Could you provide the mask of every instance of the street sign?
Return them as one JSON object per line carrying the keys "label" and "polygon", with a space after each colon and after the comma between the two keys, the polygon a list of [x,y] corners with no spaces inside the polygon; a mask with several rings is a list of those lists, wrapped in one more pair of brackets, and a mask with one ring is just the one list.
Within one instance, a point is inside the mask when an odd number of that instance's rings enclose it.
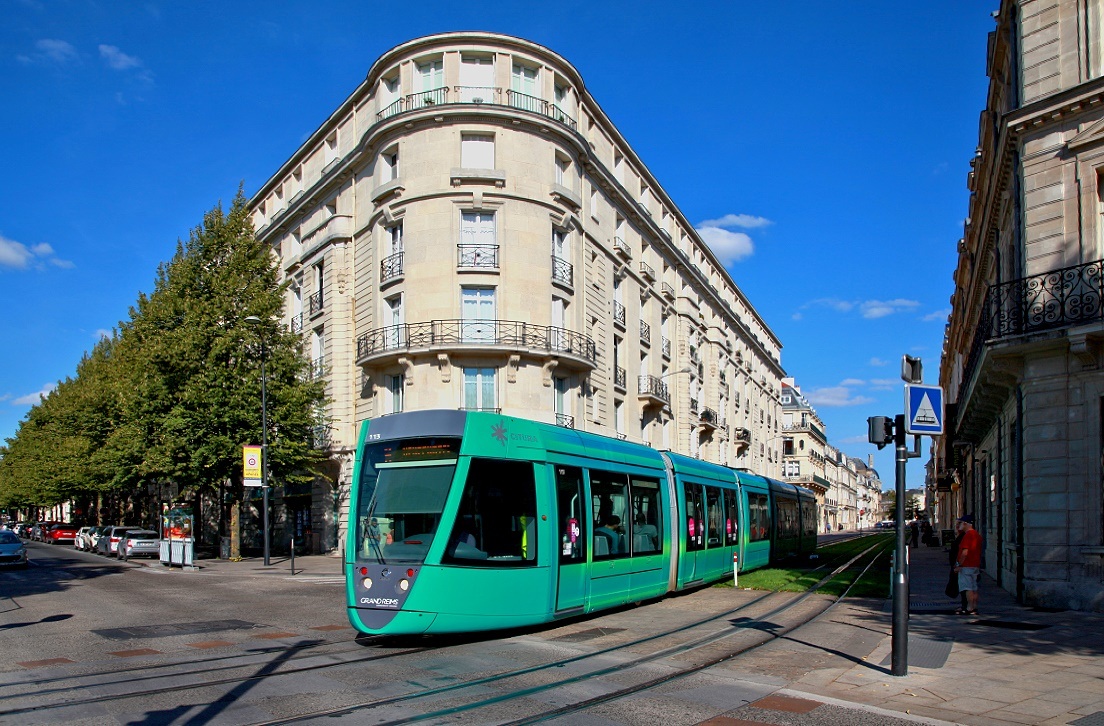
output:
{"label": "street sign", "polygon": [[944,415],[943,392],[942,387],[913,384],[905,384],[905,430],[906,434],[931,435],[942,435],[944,431]]}
{"label": "street sign", "polygon": [[243,446],[243,475],[244,485],[248,487],[258,487],[262,486],[262,447],[258,446],[247,446]]}

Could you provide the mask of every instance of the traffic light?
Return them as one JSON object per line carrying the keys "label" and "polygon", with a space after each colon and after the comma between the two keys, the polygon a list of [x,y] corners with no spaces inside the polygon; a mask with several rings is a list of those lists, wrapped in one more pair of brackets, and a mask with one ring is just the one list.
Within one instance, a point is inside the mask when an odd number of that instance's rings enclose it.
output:
{"label": "traffic light", "polygon": [[868,437],[869,442],[876,445],[880,449],[894,440],[894,424],[892,418],[883,416],[868,417],[869,436]]}

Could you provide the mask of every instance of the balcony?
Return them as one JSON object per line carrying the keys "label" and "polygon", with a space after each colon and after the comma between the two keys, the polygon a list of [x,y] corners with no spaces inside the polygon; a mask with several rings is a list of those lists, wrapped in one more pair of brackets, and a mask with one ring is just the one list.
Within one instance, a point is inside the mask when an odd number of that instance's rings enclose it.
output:
{"label": "balcony", "polygon": [[628,243],[624,241],[621,237],[615,236],[613,239],[614,251],[626,260],[632,259],[632,250]]}
{"label": "balcony", "polygon": [[499,245],[479,244],[457,244],[457,262],[458,268],[473,270],[499,270],[499,261],[498,257]]}
{"label": "balcony", "polygon": [[574,417],[566,414],[556,413],[555,416],[556,418],[555,425],[567,428],[575,428],[575,421]]}
{"label": "balcony", "polygon": [[620,302],[614,299],[613,304],[613,319],[614,323],[624,330],[626,326],[626,313],[625,306]]}
{"label": "balcony", "polygon": [[594,341],[587,335],[562,328],[516,321],[455,319],[451,320],[435,320],[389,326],[373,330],[357,338],[357,363],[361,365],[386,364],[416,352],[481,349],[509,354],[518,353],[541,357],[550,356],[557,358],[564,367],[577,370],[591,370],[596,366],[597,354]]}
{"label": "balcony", "polygon": [[403,252],[398,252],[382,259],[380,265],[380,281],[381,285],[397,281],[403,277]]}
{"label": "balcony", "polygon": [[619,366],[614,368],[614,383],[615,387],[623,392],[626,390],[626,383],[627,377],[625,368]]}
{"label": "balcony", "polygon": [[455,86],[451,88],[443,87],[409,94],[394,101],[376,114],[376,122],[383,121],[403,113],[426,109],[434,109],[442,106],[473,105],[488,107],[512,108],[546,117],[573,130],[577,130],[577,121],[562,108],[555,104],[534,96],[511,90],[504,91],[500,87],[482,86]]}
{"label": "balcony", "polygon": [[670,359],[671,357],[671,340],[666,337],[661,337],[661,350],[662,354],[665,358]]}
{"label": "balcony", "polygon": [[669,390],[665,382],[657,376],[647,374],[638,376],[638,398],[645,407],[652,406],[656,406],[661,408],[669,404],[670,400]]}
{"label": "balcony", "polygon": [[568,287],[573,287],[573,265],[569,262],[553,254],[552,259],[552,281]]}
{"label": "balcony", "polygon": [[303,327],[303,320],[304,316],[302,312],[292,316],[289,323],[289,330],[293,333],[298,333],[302,331]]}
{"label": "balcony", "polygon": [[661,293],[666,299],[673,301],[675,298],[675,290],[669,283],[663,282],[661,285]]}
{"label": "balcony", "polygon": [[639,264],[639,272],[644,279],[650,282],[655,280],[655,269],[645,262],[641,261]]}
{"label": "balcony", "polygon": [[709,407],[702,407],[699,413],[699,424],[702,429],[715,430],[719,424],[719,418],[717,412],[713,409]]}
{"label": "balcony", "polygon": [[313,359],[310,366],[309,375],[312,380],[320,378],[325,374],[325,356],[320,356],[314,359]]}
{"label": "balcony", "polygon": [[740,449],[750,446],[751,438],[751,431],[742,427],[736,427],[733,429],[732,440],[739,450]]}
{"label": "balcony", "polygon": [[455,86],[453,90],[455,94],[453,97],[455,103],[464,103],[497,105],[501,105],[502,101],[502,89],[498,87],[482,86]]}
{"label": "balcony", "polygon": [[697,398],[692,397],[689,401],[690,406],[690,410],[692,414],[697,414],[699,410],[699,402]]}
{"label": "balcony", "polygon": [[640,321],[640,337],[642,343],[650,345],[650,325],[644,321]]}
{"label": "balcony", "polygon": [[313,317],[320,314],[324,311],[324,303],[322,291],[321,291],[311,295],[308,299],[308,315],[313,318]]}
{"label": "balcony", "polygon": [[1015,348],[1024,343],[1068,334],[1070,328],[1096,323],[1097,330],[1069,339],[1072,352],[1082,355],[1084,362],[1095,366],[1095,357],[1085,344],[1087,337],[1100,336],[1099,325],[1104,319],[1104,260],[1098,260],[990,286],[985,297],[957,394],[960,433],[967,437],[981,433],[992,416],[989,412],[998,410],[1017,380],[1014,366],[1002,365],[995,360],[995,356],[1015,354]]}
{"label": "balcony", "polygon": [[335,240],[344,239],[350,239],[352,235],[352,215],[334,215],[301,240],[301,249],[309,254],[314,249]]}

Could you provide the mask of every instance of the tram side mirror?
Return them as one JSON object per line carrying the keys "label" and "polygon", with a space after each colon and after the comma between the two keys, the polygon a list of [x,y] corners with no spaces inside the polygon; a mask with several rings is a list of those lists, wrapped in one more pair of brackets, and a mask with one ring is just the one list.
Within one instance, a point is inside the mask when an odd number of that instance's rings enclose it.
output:
{"label": "tram side mirror", "polygon": [[868,437],[869,442],[876,445],[880,449],[894,440],[893,425],[893,419],[883,416],[868,417],[869,436]]}

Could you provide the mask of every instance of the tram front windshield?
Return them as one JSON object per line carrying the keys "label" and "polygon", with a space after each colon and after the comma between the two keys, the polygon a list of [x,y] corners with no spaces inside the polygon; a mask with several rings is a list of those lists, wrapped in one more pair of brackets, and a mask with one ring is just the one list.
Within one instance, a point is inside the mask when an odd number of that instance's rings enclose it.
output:
{"label": "tram front windshield", "polygon": [[454,475],[460,440],[450,438],[422,438],[367,445],[362,452],[357,510],[357,559],[394,564],[422,564],[440,524],[441,515]]}

